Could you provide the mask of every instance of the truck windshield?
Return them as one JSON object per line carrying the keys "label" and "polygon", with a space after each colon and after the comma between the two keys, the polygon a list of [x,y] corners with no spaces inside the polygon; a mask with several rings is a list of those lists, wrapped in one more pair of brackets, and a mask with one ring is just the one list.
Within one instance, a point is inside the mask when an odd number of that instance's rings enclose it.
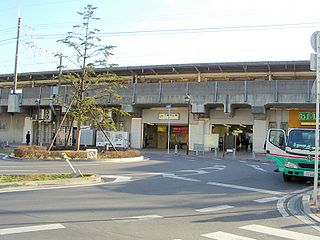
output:
{"label": "truck windshield", "polygon": [[293,148],[298,149],[302,149],[311,150],[315,149],[315,130],[299,129],[294,129],[289,132],[289,133],[287,146]]}

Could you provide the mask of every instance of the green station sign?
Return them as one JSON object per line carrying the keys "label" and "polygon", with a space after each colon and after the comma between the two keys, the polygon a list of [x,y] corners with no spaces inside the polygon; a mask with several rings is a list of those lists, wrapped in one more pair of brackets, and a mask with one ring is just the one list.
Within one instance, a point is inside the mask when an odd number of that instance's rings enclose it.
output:
{"label": "green station sign", "polygon": [[316,119],[316,113],[314,112],[299,112],[299,119],[300,121],[311,120],[315,121]]}

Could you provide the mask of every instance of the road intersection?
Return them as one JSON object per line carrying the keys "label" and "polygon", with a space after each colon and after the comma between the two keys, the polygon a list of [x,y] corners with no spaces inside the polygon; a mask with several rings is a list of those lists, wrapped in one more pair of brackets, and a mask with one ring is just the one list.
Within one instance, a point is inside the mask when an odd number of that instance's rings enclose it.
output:
{"label": "road intersection", "polygon": [[[147,153],[148,161],[132,163],[77,162],[73,164],[83,172],[95,172],[101,175],[113,176],[116,180],[99,184],[83,186],[24,190],[12,192],[2,192],[0,202],[0,215],[5,216],[0,219],[0,239],[57,239],[61,238],[72,239],[166,239],[170,240],[217,239],[311,239],[320,240],[320,233],[313,222],[302,222],[303,217],[295,205],[301,197],[301,194],[309,189],[311,184],[307,182],[284,183],[281,176],[273,171],[274,167],[272,162],[227,160],[182,155],[178,156],[155,153]],[[43,173],[68,171],[68,166],[62,162],[22,161],[0,160],[0,174],[5,174],[7,170],[27,173],[31,170]]]}

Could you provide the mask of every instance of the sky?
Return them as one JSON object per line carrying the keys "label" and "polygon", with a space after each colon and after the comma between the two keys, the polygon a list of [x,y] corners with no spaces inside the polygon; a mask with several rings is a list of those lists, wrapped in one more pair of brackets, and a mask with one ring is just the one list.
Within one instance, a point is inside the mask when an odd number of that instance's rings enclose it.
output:
{"label": "sky", "polygon": [[14,69],[17,37],[17,25],[20,8],[21,28],[18,61],[18,73],[56,70],[59,63],[57,53],[69,57],[63,58],[63,65],[68,69],[74,69],[78,67],[71,61],[75,53],[57,40],[65,38],[74,25],[82,23],[82,17],[76,12],[82,12],[87,3],[97,7],[95,15],[101,19],[93,26],[99,29],[103,44],[117,46],[112,50],[113,56],[109,57],[108,62],[120,66],[160,65],[167,64],[204,63],[231,62],[276,61],[308,60],[313,52],[310,42],[310,38],[313,32],[320,30],[320,0],[314,0],[198,0],[46,0],[1,0],[0,7],[0,74],[13,73]]}

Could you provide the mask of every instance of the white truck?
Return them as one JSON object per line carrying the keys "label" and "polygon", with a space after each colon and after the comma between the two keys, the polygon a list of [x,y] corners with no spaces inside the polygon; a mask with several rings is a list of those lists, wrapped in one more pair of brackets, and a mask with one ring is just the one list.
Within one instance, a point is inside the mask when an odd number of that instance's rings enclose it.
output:
{"label": "white truck", "polygon": [[314,177],[314,171],[315,163],[314,165],[315,147],[315,129],[293,128],[288,130],[288,136],[283,129],[269,129],[265,145],[266,157],[276,162],[277,167],[277,171],[282,172],[284,181],[291,181],[293,177]]}

